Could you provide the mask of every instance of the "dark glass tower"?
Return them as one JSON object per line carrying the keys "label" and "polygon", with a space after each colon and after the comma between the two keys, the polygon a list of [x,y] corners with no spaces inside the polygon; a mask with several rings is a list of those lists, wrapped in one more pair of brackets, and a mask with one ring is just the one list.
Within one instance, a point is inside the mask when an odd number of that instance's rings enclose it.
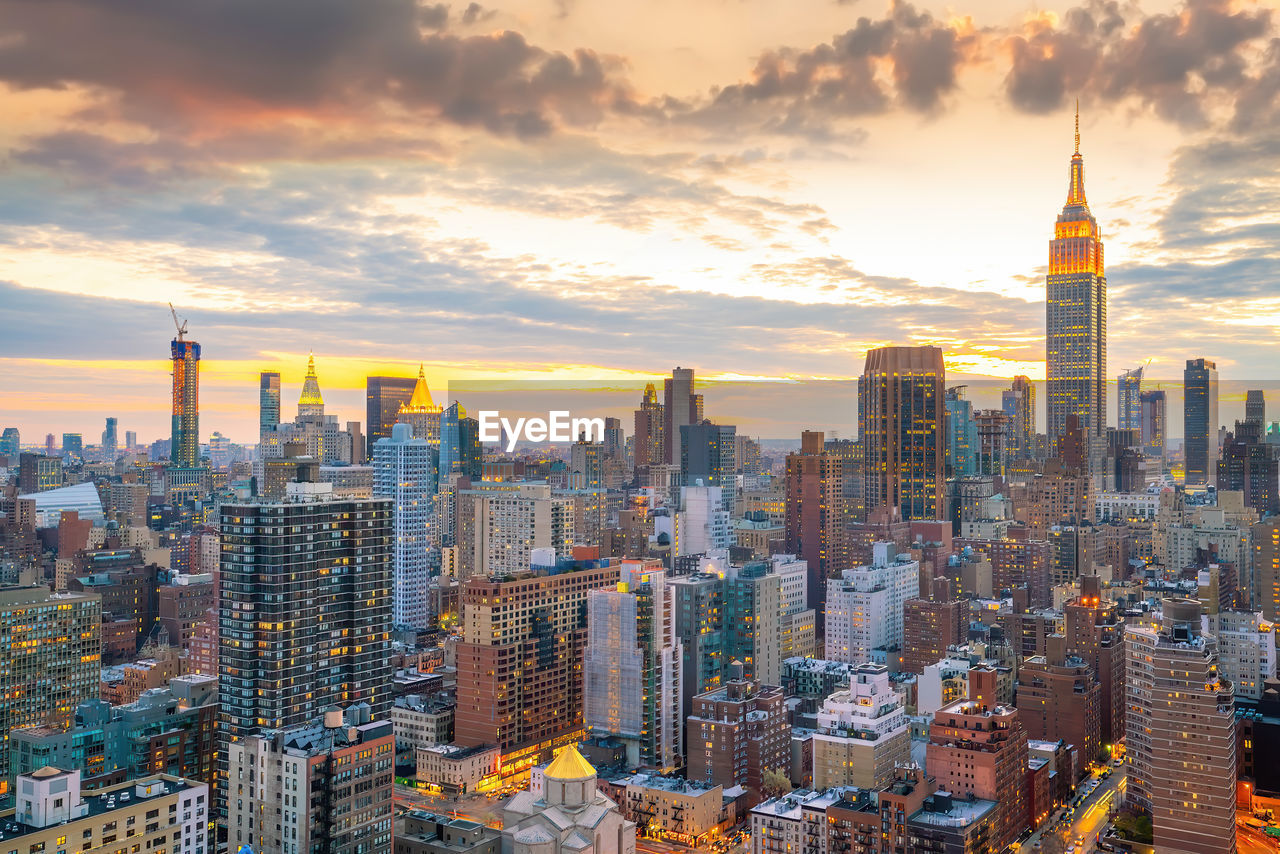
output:
{"label": "dark glass tower", "polygon": [[1048,436],[1055,453],[1066,428],[1067,415],[1077,415],[1087,435],[1105,436],[1107,305],[1104,253],[1100,230],[1086,202],[1083,160],[1079,150],[1078,112],[1076,120],[1076,149],[1070,161],[1068,198],[1055,224],[1055,235],[1050,244],[1050,263],[1046,286],[1046,317]]}
{"label": "dark glass tower", "polygon": [[280,424],[281,399],[280,394],[280,374],[276,372],[260,372],[260,434],[273,430]]}
{"label": "dark glass tower", "polygon": [[396,423],[401,406],[410,403],[417,381],[412,377],[369,376],[366,380],[366,430],[367,453],[371,458],[374,445],[380,438],[390,438],[392,426]]}
{"label": "dark glass tower", "polygon": [[1218,454],[1218,375],[1215,362],[1204,359],[1187,360],[1184,375],[1184,415],[1185,485],[1215,485]]}

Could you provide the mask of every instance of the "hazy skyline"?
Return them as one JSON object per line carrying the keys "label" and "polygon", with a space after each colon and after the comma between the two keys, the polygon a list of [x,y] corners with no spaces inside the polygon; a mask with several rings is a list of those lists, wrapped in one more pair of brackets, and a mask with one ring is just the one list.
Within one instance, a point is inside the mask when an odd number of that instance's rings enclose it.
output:
{"label": "hazy skyline", "polygon": [[289,416],[309,350],[342,417],[362,421],[366,373],[410,374],[425,360],[434,391],[447,378],[659,375],[681,363],[706,376],[851,379],[869,347],[935,343],[946,350],[949,378],[1044,376],[1044,276],[1053,220],[1065,199],[1074,102],[1079,97],[1088,197],[1106,242],[1110,305],[1109,376],[1151,360],[1149,375],[1176,380],[1187,357],[1213,358],[1225,382],[1270,379],[1277,361],[1280,42],[1273,7],[1250,3],[1032,5],[988,0],[963,6],[830,0],[595,3],[414,4],[408,0],[341,0],[173,4],[139,0],[0,1],[0,307],[0,426],[18,425],[29,442],[49,431],[80,430],[93,442],[107,414],[144,438],[167,435],[169,300],[204,347],[201,430],[253,440],[257,370],[281,370]]}

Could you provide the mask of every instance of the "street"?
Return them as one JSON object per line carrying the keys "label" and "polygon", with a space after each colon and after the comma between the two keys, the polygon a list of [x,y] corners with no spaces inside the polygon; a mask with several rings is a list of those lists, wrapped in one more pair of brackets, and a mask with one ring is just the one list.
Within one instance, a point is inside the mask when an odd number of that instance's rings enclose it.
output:
{"label": "street", "polygon": [[[1252,828],[1237,822],[1237,851],[1241,854],[1276,854],[1278,847],[1276,841],[1268,837],[1258,829]],[[1243,813],[1239,815],[1248,816]]]}
{"label": "street", "polygon": [[1105,827],[1111,810],[1120,805],[1127,781],[1124,767],[1114,768],[1111,777],[1101,781],[1099,785],[1077,810],[1069,827],[1059,830],[1055,818],[1051,817],[1044,826],[1030,837],[1023,847],[1035,847],[1041,840],[1055,834],[1064,840],[1064,849],[1074,844],[1077,838],[1084,838],[1084,844],[1080,851],[1087,852],[1095,849],[1097,836]]}

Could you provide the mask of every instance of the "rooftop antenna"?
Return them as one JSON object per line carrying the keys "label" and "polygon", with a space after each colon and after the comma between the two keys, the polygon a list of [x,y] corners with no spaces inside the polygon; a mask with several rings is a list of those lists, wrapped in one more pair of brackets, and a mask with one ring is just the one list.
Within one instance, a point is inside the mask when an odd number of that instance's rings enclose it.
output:
{"label": "rooftop antenna", "polygon": [[1076,101],[1075,118],[1075,154],[1080,154],[1079,111],[1079,101],[1077,97]]}
{"label": "rooftop antenna", "polygon": [[185,318],[180,322],[172,303],[169,303],[169,305],[177,331],[177,336],[179,341],[183,341],[187,330],[187,322]]}

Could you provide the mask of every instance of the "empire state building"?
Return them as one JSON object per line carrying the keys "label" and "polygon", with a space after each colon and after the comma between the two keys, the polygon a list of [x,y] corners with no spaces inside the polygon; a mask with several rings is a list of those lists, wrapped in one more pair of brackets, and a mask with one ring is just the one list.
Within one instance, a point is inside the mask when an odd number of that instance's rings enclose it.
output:
{"label": "empire state building", "polygon": [[1077,109],[1074,153],[1070,162],[1068,198],[1055,224],[1055,233],[1050,245],[1050,261],[1046,292],[1046,328],[1048,416],[1048,439],[1056,452],[1069,415],[1077,415],[1087,435],[1106,435],[1106,382],[1107,300],[1103,245],[1097,221],[1089,210],[1085,196],[1083,159],[1079,150],[1079,117]]}

